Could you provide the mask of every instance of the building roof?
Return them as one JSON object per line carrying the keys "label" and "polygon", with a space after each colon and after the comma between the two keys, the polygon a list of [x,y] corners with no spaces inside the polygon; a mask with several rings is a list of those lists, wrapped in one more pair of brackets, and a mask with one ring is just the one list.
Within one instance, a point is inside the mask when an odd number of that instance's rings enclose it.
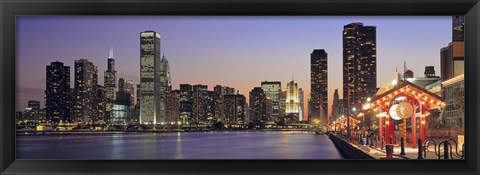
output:
{"label": "building roof", "polygon": [[433,93],[423,88],[408,81],[405,81],[389,90],[386,91],[380,94],[375,95],[371,101],[375,106],[375,103],[383,101],[389,100],[394,97],[398,94],[402,93],[406,93],[414,96],[424,101],[429,101],[431,105],[429,105],[431,109],[436,108],[441,108],[444,104],[444,99]]}

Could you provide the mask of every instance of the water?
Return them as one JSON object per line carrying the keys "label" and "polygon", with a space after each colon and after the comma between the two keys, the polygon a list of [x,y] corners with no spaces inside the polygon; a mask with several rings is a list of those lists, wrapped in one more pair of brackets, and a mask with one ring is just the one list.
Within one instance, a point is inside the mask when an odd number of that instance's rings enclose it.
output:
{"label": "water", "polygon": [[342,156],[326,135],[316,135],[310,132],[285,132],[265,131],[249,132],[241,131],[239,132],[233,131],[227,132],[193,132],[155,133],[101,134],[61,135],[21,135],[17,136],[17,159],[342,159]]}

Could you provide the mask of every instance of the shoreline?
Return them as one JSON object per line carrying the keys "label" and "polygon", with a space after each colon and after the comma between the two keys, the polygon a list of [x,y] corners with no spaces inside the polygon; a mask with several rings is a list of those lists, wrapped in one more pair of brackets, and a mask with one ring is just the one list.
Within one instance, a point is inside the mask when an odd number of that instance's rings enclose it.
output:
{"label": "shoreline", "polygon": [[308,130],[303,130],[281,129],[260,129],[258,130],[222,130],[200,131],[196,131],[174,130],[159,130],[153,131],[155,130],[143,131],[16,131],[16,135],[19,136],[40,135],[92,135],[113,134],[132,134],[153,133],[170,133],[187,132],[185,133],[192,132],[283,132],[287,131],[310,132],[314,133],[316,131]]}

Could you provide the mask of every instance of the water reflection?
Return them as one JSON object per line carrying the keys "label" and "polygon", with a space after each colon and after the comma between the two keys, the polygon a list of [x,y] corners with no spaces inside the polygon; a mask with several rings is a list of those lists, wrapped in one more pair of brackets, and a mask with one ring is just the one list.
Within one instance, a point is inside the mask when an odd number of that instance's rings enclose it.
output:
{"label": "water reflection", "polygon": [[270,131],[266,132],[261,131],[243,132],[214,132],[158,133],[114,134],[66,136],[56,135],[30,136],[17,136],[17,158],[20,159],[341,159],[342,157],[327,136],[321,135],[317,135],[307,132],[274,132]]}

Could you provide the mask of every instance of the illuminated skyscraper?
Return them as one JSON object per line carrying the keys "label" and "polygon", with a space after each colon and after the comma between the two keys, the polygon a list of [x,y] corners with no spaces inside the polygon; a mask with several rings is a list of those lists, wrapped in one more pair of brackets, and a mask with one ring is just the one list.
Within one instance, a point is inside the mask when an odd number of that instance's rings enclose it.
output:
{"label": "illuminated skyscraper", "polygon": [[264,81],[262,82],[261,83],[261,87],[264,92],[266,95],[268,102],[266,103],[271,103],[271,105],[267,105],[267,106],[271,106],[271,108],[267,108],[267,115],[268,121],[273,121],[275,122],[280,120],[280,116],[282,112],[281,110],[285,108],[281,104],[280,96],[281,90],[281,82],[277,81]]}
{"label": "illuminated skyscraper", "polygon": [[208,102],[208,86],[199,84],[197,85],[193,85],[193,113],[192,118],[194,123],[203,123],[203,124],[207,122]]}
{"label": "illuminated skyscraper", "polygon": [[165,122],[166,112],[164,94],[168,93],[172,90],[171,86],[171,82],[170,71],[169,63],[165,56],[163,55],[160,61],[160,67],[159,72],[160,70],[159,77],[160,75],[159,80],[160,81],[159,86],[160,99],[159,110],[158,114],[160,115],[160,122]]}
{"label": "illuminated skyscraper", "polygon": [[118,82],[119,86],[118,87],[117,98],[116,103],[122,105],[129,106],[127,107],[132,107],[134,104],[134,94],[135,90],[134,89],[133,80],[126,79],[124,78],[120,78]]}
{"label": "illuminated skyscraper", "polygon": [[96,103],[97,105],[97,117],[96,115],[94,121],[106,121],[106,102],[107,104],[106,98],[106,94],[105,87],[100,85],[97,85]]}
{"label": "illuminated skyscraper", "polygon": [[182,123],[190,122],[191,119],[193,114],[193,89],[192,85],[188,84],[180,84],[180,97],[179,101],[180,105],[180,116]]}
{"label": "illuminated skyscraper", "polygon": [[253,87],[255,88],[251,90],[249,94],[249,102],[251,113],[250,112],[251,121],[255,123],[256,124],[262,122],[267,122],[268,118],[267,117],[267,100],[266,95],[262,89],[261,87]]}
{"label": "illuminated skyscraper", "polygon": [[245,124],[246,106],[246,100],[244,95],[238,94],[234,94],[236,95],[226,95],[224,96],[225,102],[225,113],[226,117],[224,122],[227,124]]}
{"label": "illuminated skyscraper", "polygon": [[104,77],[105,95],[106,99],[111,102],[115,101],[116,97],[116,78],[115,61],[113,58],[113,48],[111,48],[109,53],[109,57],[107,60],[107,69],[104,73]]}
{"label": "illuminated skyscraper", "polygon": [[104,78],[105,98],[105,118],[107,121],[110,117],[113,105],[116,99],[117,88],[116,79],[115,61],[113,58],[113,48],[111,48],[109,53],[109,57],[107,60],[107,69],[104,73]]}
{"label": "illuminated skyscraper", "polygon": [[141,86],[140,95],[140,124],[159,124],[161,120],[161,115],[160,111],[161,107],[161,98],[160,73],[160,35],[153,31],[146,31],[140,33],[140,88]]}
{"label": "illuminated skyscraper", "polygon": [[360,108],[360,105],[366,102],[367,98],[375,94],[377,89],[376,58],[376,26],[364,26],[363,23],[356,22],[344,26],[343,35],[343,99],[346,100],[346,107],[349,112],[353,107]]}
{"label": "illuminated skyscraper", "polygon": [[299,102],[298,89],[298,85],[293,80],[289,82],[291,83],[287,83],[287,87],[286,94],[287,92],[286,99],[286,114],[297,114],[298,116],[299,110]]}
{"label": "illuminated skyscraper", "polygon": [[327,119],[326,112],[321,110],[328,109],[328,99],[328,71],[327,56],[327,52],[323,49],[315,49],[311,54],[311,88],[309,110],[310,114],[309,121],[313,122],[313,119],[320,120],[321,124],[326,124]]}
{"label": "illuminated skyscraper", "polygon": [[180,91],[178,90],[172,90],[171,92],[167,93],[165,93],[165,99],[164,97],[165,105],[166,116],[165,121],[167,124],[176,123],[177,121],[181,121],[179,117],[180,115]]}
{"label": "illuminated skyscraper", "polygon": [[331,120],[334,121],[337,119],[339,119],[344,113],[343,100],[341,99],[339,99],[338,89],[335,89],[334,95],[333,98],[332,111],[331,116]]}
{"label": "illuminated skyscraper", "polygon": [[71,96],[70,91],[70,67],[65,65],[61,62],[56,61],[51,63],[50,65],[46,66],[46,82],[45,99],[46,115],[47,119],[53,122],[58,122],[61,120],[66,121],[70,121]]}
{"label": "illuminated skyscraper", "polygon": [[96,122],[97,112],[97,88],[98,82],[97,66],[94,65],[86,59],[82,59],[78,60],[75,60],[75,64],[74,95],[74,113],[76,121],[89,122]]}
{"label": "illuminated skyscraper", "polygon": [[305,112],[304,107],[304,91],[301,89],[303,88],[299,88],[298,94],[299,100],[299,121],[303,121],[305,120],[304,115]]}

